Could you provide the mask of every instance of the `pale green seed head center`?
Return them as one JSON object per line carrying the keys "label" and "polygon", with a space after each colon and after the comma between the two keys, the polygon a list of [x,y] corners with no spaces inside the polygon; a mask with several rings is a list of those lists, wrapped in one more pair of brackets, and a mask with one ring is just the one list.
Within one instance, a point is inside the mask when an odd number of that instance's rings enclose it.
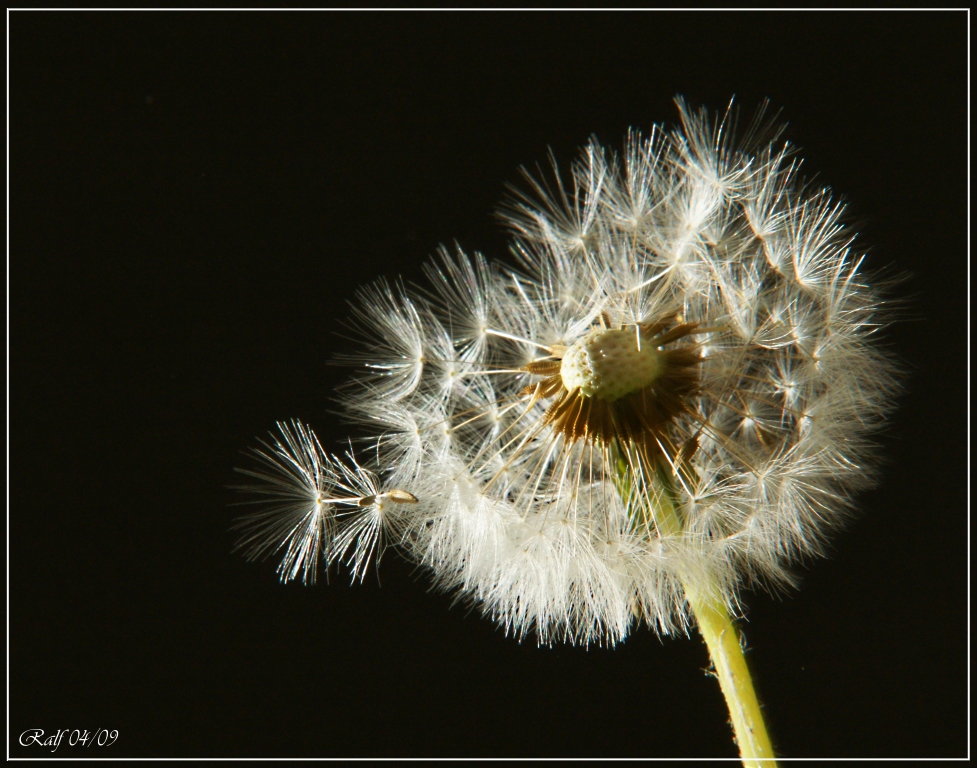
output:
{"label": "pale green seed head center", "polygon": [[561,366],[561,376],[565,387],[569,392],[579,388],[581,394],[611,402],[649,386],[661,375],[665,366],[663,355],[649,338],[639,338],[634,329],[603,329],[592,331],[572,345],[564,355]]}

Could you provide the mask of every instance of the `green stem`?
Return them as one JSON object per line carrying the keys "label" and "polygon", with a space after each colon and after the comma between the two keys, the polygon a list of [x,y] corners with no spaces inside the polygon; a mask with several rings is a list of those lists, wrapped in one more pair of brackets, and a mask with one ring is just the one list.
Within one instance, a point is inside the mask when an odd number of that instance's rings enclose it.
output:
{"label": "green stem", "polygon": [[709,651],[712,662],[730,713],[736,741],[739,747],[741,760],[745,766],[775,765],[773,750],[766,730],[738,633],[722,600],[702,595],[687,589],[686,596]]}
{"label": "green stem", "polygon": [[[745,766],[776,766],[773,750],[768,736],[745,657],[740,637],[715,584],[698,584],[695,588],[683,579],[687,600],[710,654],[713,666],[728,707],[741,759]],[[662,467],[651,477],[645,478],[648,491],[654,489],[658,493],[634,494],[627,462],[620,456],[619,450],[615,450],[619,479],[618,486],[623,498],[633,500],[638,497],[644,497],[652,507],[650,511],[660,535],[664,537],[682,535],[683,523],[675,503],[676,493],[671,474]]]}

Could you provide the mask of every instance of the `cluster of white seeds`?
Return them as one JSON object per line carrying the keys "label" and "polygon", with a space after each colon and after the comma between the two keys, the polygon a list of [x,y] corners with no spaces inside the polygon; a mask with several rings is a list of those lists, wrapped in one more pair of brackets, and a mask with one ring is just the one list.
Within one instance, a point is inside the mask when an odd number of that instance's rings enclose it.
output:
{"label": "cluster of white seeds", "polygon": [[[894,402],[893,366],[874,338],[886,316],[861,270],[862,260],[828,190],[805,185],[790,147],[773,145],[776,133],[759,121],[735,144],[731,113],[718,119],[680,104],[682,126],[670,132],[630,133],[620,156],[591,141],[568,179],[537,180],[508,207],[516,267],[443,250],[424,290],[381,282],[362,291],[355,321],[370,341],[350,360],[362,368],[341,396],[345,409],[373,436],[367,442],[383,487],[406,492],[419,503],[387,505],[374,527],[409,557],[431,568],[436,585],[471,601],[519,638],[534,635],[539,642],[616,643],[640,620],[664,632],[688,627],[684,587],[708,584],[735,612],[740,588],[757,584],[774,587],[793,583],[787,566],[801,557],[822,554],[826,537],[846,519],[854,492],[870,483],[871,438]],[[659,514],[667,504],[679,526],[663,524]]]}

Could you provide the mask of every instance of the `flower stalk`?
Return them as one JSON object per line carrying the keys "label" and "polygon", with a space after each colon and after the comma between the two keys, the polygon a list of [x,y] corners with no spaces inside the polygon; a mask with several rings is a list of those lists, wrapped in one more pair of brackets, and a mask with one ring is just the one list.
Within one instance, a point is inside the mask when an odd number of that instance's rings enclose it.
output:
{"label": "flower stalk", "polygon": [[693,589],[687,589],[686,595],[702,636],[708,648],[714,669],[729,710],[736,740],[744,766],[775,765],[774,754],[765,726],[760,706],[756,696],[739,635],[723,602],[714,596],[702,594]]}
{"label": "flower stalk", "polygon": [[[741,638],[715,584],[709,583],[694,585],[686,578],[682,582],[689,606],[708,649],[714,673],[720,684],[729,712],[742,762],[748,768],[764,765],[775,766],[774,754],[746,661]],[[645,479],[645,483],[657,493],[642,495],[652,508],[648,513],[663,538],[681,535],[682,521],[674,501],[676,493],[670,472],[659,466],[652,477]],[[617,462],[620,480],[618,486],[620,492],[628,493],[635,484],[628,475],[628,464],[622,460]]]}

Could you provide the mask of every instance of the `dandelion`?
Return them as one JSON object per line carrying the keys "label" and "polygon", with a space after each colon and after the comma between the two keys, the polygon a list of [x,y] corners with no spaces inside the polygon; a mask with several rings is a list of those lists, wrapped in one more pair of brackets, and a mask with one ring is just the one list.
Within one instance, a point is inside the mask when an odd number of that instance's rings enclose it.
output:
{"label": "dandelion", "polygon": [[[365,439],[377,473],[327,460],[311,433],[297,425],[258,457],[272,468],[256,474],[263,494],[285,498],[250,519],[246,544],[256,555],[283,547],[282,578],[306,577],[317,553],[351,552],[354,577],[385,537],[408,557],[428,567],[436,586],[472,603],[520,640],[615,645],[641,622],[664,634],[698,627],[710,650],[744,760],[773,756],[733,624],[743,588],[792,586],[791,563],[823,554],[828,537],[850,517],[855,493],[872,483],[872,435],[883,423],[897,389],[892,362],[875,340],[885,320],[882,301],[867,280],[840,202],[801,179],[799,162],[762,111],[737,141],[732,109],[719,119],[679,101],[681,126],[629,134],[621,155],[590,141],[565,180],[555,166],[512,197],[502,217],[512,233],[515,268],[443,248],[429,269],[427,289],[381,282],[360,292],[353,322],[369,341],[350,361],[361,368],[340,395],[346,411],[372,436]],[[375,505],[334,532],[336,506],[376,498],[379,478],[417,502],[389,516]],[[325,499],[337,487],[350,497]]]}

